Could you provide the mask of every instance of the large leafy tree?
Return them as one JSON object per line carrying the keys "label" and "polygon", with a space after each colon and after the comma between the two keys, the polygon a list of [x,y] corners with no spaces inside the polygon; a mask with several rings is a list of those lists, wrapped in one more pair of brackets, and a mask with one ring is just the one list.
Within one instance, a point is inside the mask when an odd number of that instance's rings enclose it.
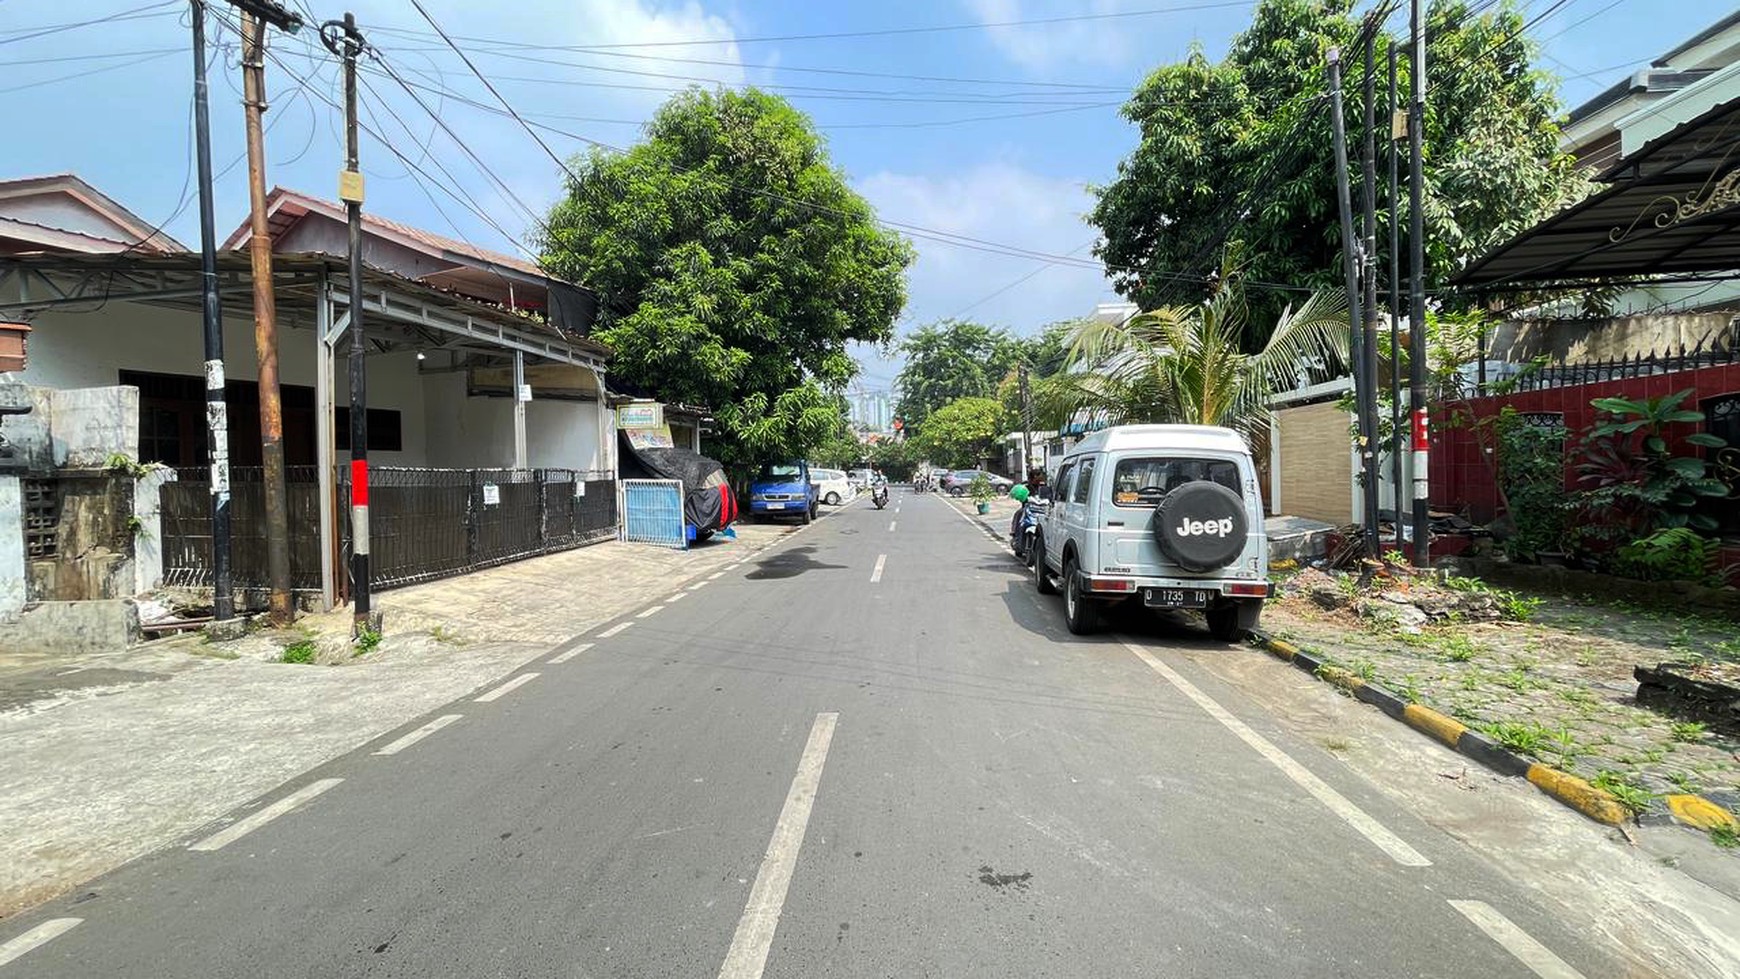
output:
{"label": "large leafy tree", "polygon": [[1002,404],[994,399],[986,397],[966,397],[954,400],[932,412],[918,429],[913,440],[915,446],[931,463],[947,467],[965,467],[982,463],[998,439],[1006,430],[1010,420]]}
{"label": "large leafy tree", "polygon": [[[1340,282],[1340,240],[1323,50],[1333,44],[1345,49],[1347,117],[1356,128],[1362,114],[1363,60],[1356,49],[1361,27],[1350,0],[1259,0],[1250,26],[1235,38],[1225,58],[1213,63],[1198,48],[1179,63],[1159,67],[1142,82],[1122,111],[1140,130],[1140,141],[1099,196],[1090,219],[1103,233],[1096,253],[1113,268],[1118,290],[1145,308],[1199,301],[1214,292],[1214,263],[1225,243],[1237,238],[1254,245],[1247,260],[1252,304],[1270,318],[1299,297],[1264,285],[1329,288]],[[1532,67],[1533,44],[1521,30],[1524,17],[1516,0],[1476,13],[1466,0],[1436,0],[1429,10],[1425,198],[1429,282],[1440,282],[1461,264],[1588,191],[1587,181],[1557,148],[1559,107],[1552,79]],[[1378,37],[1379,99],[1387,92],[1387,36]],[[1401,91],[1408,91],[1407,57],[1401,56]]]}
{"label": "large leafy tree", "polygon": [[587,284],[602,298],[596,337],[614,348],[612,372],[629,385],[667,401],[709,405],[722,428],[716,450],[734,465],[801,456],[836,433],[839,415],[837,392],[857,370],[846,349],[849,342],[886,343],[905,298],[903,272],[914,256],[909,243],[878,226],[870,205],[849,188],[808,118],[779,97],[750,88],[740,91],[691,90],[672,97],[648,124],[645,140],[623,153],[596,151],[573,161],[565,195],[551,210],[543,243],[545,264],[552,273]]}
{"label": "large leafy tree", "polygon": [[1020,344],[1004,330],[969,321],[948,319],[925,325],[910,333],[897,347],[907,360],[896,380],[898,398],[897,413],[909,429],[921,428],[931,412],[959,398],[983,398],[993,396],[999,383],[1021,356]]}

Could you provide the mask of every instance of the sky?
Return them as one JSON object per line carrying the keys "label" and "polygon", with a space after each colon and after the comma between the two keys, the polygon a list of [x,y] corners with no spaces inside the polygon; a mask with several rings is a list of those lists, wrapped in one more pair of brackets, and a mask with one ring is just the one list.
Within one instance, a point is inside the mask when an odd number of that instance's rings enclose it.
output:
{"label": "sky", "polygon": [[[538,129],[549,150],[564,158],[589,145],[628,146],[660,102],[688,84],[760,85],[786,96],[815,120],[836,163],[885,220],[912,229],[917,252],[899,332],[951,315],[969,317],[1025,334],[1117,298],[1091,259],[1091,186],[1109,181],[1137,138],[1117,108],[1149,70],[1182,58],[1194,44],[1216,59],[1250,18],[1250,0],[636,0],[418,0],[514,109]],[[192,153],[192,68],[187,4],[180,0],[0,0],[0,85],[15,119],[0,178],[72,171],[192,248],[199,242]],[[312,23],[353,11],[375,54],[363,74],[361,105],[366,128],[361,154],[370,211],[498,250],[524,255],[540,217],[561,191],[560,165],[498,103],[409,0],[291,0]],[[1569,109],[1731,11],[1728,0],[1517,0],[1530,15],[1553,11],[1532,28]],[[335,64],[312,27],[274,39],[268,68],[268,181],[333,199],[342,158],[342,93]],[[247,217],[238,40],[225,3],[213,1],[211,109],[218,239]],[[899,362],[864,348],[861,389],[889,389]],[[1085,15],[1098,19],[1010,26],[1010,22]]]}

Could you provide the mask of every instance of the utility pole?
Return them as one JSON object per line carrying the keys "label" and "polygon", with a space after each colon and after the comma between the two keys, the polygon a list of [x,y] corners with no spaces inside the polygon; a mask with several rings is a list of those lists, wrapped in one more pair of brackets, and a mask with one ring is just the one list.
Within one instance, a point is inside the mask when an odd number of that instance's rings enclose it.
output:
{"label": "utility pole", "polygon": [[1027,364],[1023,363],[1018,366],[1018,377],[1021,412],[1023,459],[1019,472],[1013,475],[1024,481],[1033,465],[1032,458],[1031,432],[1033,427],[1030,394],[1029,373]]}
{"label": "utility pole", "polygon": [[324,45],[344,60],[344,87],[346,118],[346,164],[339,176],[339,193],[347,208],[349,256],[348,272],[349,350],[349,418],[351,453],[352,582],[353,586],[353,636],[376,630],[371,614],[369,567],[370,538],[368,513],[369,479],[367,456],[366,343],[363,326],[362,244],[361,210],[365,186],[359,168],[356,62],[365,45],[352,13],[347,12],[342,21],[328,21],[320,28]]}
{"label": "utility pole", "polygon": [[[1350,317],[1351,352],[1353,361],[1356,401],[1363,404],[1362,388],[1364,376],[1361,303],[1363,298],[1360,279],[1361,245],[1355,228],[1351,194],[1342,91],[1340,51],[1332,46],[1327,53],[1328,80],[1331,99],[1333,135],[1342,243]],[[1375,521],[1368,519],[1361,533],[1369,557],[1377,552]],[[1365,412],[1360,411],[1359,426],[1362,458],[1369,443],[1369,430],[1366,426]],[[1368,485],[1366,496],[1368,501],[1375,500]]]}
{"label": "utility pole", "polygon": [[299,17],[276,4],[259,0],[228,0],[241,9],[244,99],[251,213],[250,252],[254,307],[269,597],[269,617],[276,626],[288,625],[294,618],[291,590],[287,489],[284,454],[274,285],[272,275],[272,244],[266,215],[265,166],[262,119],[266,106],[264,75],[266,22],[292,33],[302,25]]}
{"label": "utility pole", "polygon": [[1427,410],[1426,372],[1427,345],[1424,289],[1423,154],[1423,133],[1426,83],[1426,59],[1422,12],[1423,0],[1411,0],[1410,22],[1412,65],[1411,79],[1412,97],[1409,108],[1411,281],[1410,286],[1410,402],[1412,416],[1413,554],[1415,566],[1430,567],[1429,492],[1429,424]]}
{"label": "utility pole", "polygon": [[1368,19],[1364,45],[1363,110],[1364,134],[1363,175],[1363,243],[1364,315],[1360,338],[1364,376],[1360,404],[1364,417],[1362,424],[1364,435],[1361,453],[1365,486],[1364,501],[1365,522],[1370,529],[1368,536],[1374,546],[1368,548],[1368,557],[1375,559],[1379,556],[1376,548],[1381,482],[1377,453],[1380,443],[1377,419],[1377,280],[1378,258],[1376,223],[1375,63],[1374,44],[1380,25],[1374,17]]}
{"label": "utility pole", "polygon": [[1389,236],[1388,306],[1391,359],[1390,381],[1391,407],[1391,432],[1390,447],[1397,550],[1402,550],[1405,524],[1410,517],[1408,494],[1404,488],[1402,460],[1405,442],[1405,427],[1403,423],[1400,370],[1402,359],[1399,337],[1400,304],[1399,159],[1397,116],[1398,77],[1395,43],[1387,41],[1388,81],[1387,115],[1391,133],[1387,141],[1389,170],[1388,178]]}
{"label": "utility pole", "polygon": [[202,309],[206,391],[206,411],[211,472],[212,520],[213,621],[230,620],[234,615],[230,562],[231,536],[227,409],[225,397],[221,300],[217,280],[213,181],[210,155],[209,94],[205,62],[205,0],[189,0],[194,60],[195,124],[201,246]]}

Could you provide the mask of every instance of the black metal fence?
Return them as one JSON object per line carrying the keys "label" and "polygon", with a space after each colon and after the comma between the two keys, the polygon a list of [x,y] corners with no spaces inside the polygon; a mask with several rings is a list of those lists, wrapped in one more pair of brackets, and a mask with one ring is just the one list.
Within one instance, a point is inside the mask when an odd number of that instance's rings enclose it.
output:
{"label": "black metal fence", "polygon": [[[616,482],[613,473],[552,469],[526,470],[468,470],[379,467],[370,469],[370,545],[372,587],[386,588],[428,580],[611,539],[617,528]],[[185,469],[161,490],[163,559],[165,584],[188,587],[212,587],[209,469]],[[262,469],[243,468],[231,470],[232,580],[238,590],[267,587]],[[319,486],[316,466],[288,467],[292,587],[312,593],[320,588]],[[348,468],[338,467],[335,512],[343,547],[338,569],[340,580],[347,578],[350,541]]]}
{"label": "black metal fence", "polygon": [[[166,585],[211,588],[212,525],[210,469],[201,467],[178,468],[176,480],[163,484],[159,490],[164,580]],[[231,472],[231,578],[237,588],[264,588],[267,584],[266,536],[263,469],[259,467],[232,467]],[[318,591],[321,584],[318,469],[313,466],[291,466],[286,469],[289,508],[291,583],[295,590]]]}
{"label": "black metal fence", "polygon": [[1527,366],[1519,373],[1508,379],[1484,382],[1480,393],[1487,394],[1540,390],[1638,378],[1740,363],[1740,345],[1700,345],[1690,350],[1682,344],[1679,348],[1581,363],[1551,363]]}

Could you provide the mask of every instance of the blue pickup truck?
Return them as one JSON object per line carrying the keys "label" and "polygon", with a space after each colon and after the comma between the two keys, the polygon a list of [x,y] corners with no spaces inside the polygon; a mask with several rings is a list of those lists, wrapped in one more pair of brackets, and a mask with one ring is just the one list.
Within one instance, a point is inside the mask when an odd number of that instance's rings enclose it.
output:
{"label": "blue pickup truck", "polygon": [[808,464],[802,461],[794,463],[770,464],[763,466],[751,484],[750,501],[750,513],[752,517],[794,517],[806,525],[814,519],[818,507],[819,489],[811,480]]}

